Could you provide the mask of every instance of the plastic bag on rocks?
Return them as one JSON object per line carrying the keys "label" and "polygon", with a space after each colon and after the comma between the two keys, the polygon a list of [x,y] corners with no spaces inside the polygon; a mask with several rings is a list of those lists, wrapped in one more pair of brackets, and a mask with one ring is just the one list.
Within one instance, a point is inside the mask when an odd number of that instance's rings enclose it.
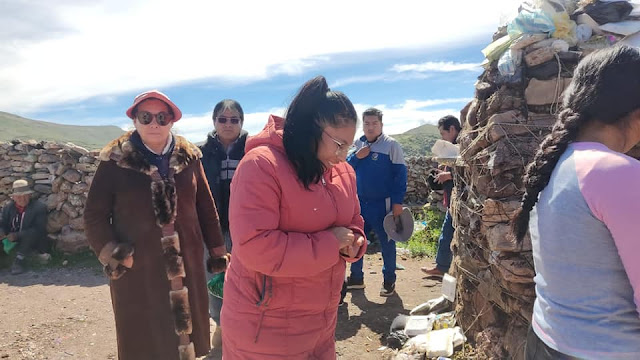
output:
{"label": "plastic bag on rocks", "polygon": [[528,7],[524,7],[516,17],[508,24],[507,31],[512,38],[516,38],[522,34],[554,33],[556,30],[553,19],[541,10]]}
{"label": "plastic bag on rocks", "polygon": [[444,296],[440,296],[440,297],[432,299],[424,303],[417,306],[410,311],[410,315],[426,315],[432,313],[439,313],[445,311],[449,309],[452,303],[445,298]]}
{"label": "plastic bag on rocks", "polygon": [[514,76],[518,68],[521,65],[523,52],[524,51],[520,50],[509,49],[501,56],[498,62],[498,70],[502,76]]}
{"label": "plastic bag on rocks", "polygon": [[610,2],[596,1],[582,6],[575,11],[573,15],[576,16],[585,13],[588,15],[600,25],[612,22],[618,22],[623,20],[630,14],[634,7],[627,1],[620,1]]}
{"label": "plastic bag on rocks", "polygon": [[499,59],[502,55],[509,47],[513,41],[509,34],[498,39],[490,44],[481,51],[487,60],[492,61]]}

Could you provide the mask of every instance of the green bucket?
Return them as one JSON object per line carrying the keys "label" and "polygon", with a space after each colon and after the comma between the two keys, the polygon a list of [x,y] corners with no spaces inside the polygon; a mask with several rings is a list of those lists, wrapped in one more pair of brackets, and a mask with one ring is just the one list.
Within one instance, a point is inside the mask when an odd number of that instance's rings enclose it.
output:
{"label": "green bucket", "polygon": [[2,241],[3,249],[6,254],[9,254],[13,248],[17,245],[17,243],[9,241],[9,239],[5,237]]}
{"label": "green bucket", "polygon": [[223,273],[218,273],[214,275],[213,276],[208,282],[207,284],[208,292],[212,295],[221,299],[223,298],[223,288],[224,284],[225,272],[221,272]]}

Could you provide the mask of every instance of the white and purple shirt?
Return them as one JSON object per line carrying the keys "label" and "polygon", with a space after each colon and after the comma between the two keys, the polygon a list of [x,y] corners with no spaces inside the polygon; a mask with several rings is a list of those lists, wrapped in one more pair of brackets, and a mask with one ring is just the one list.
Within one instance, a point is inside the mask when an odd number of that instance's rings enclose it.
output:
{"label": "white and purple shirt", "polygon": [[530,229],[536,273],[535,280],[537,297],[534,304],[532,326],[538,337],[550,347],[564,354],[587,359],[640,359],[640,185],[640,161],[609,149],[601,143],[579,142],[571,144],[561,157],[546,188],[540,194],[539,201],[530,215]]}

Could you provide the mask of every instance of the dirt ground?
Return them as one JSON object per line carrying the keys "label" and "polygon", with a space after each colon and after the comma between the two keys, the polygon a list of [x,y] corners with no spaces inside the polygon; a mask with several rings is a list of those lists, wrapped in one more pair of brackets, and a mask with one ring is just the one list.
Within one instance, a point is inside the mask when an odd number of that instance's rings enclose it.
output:
{"label": "dirt ground", "polygon": [[[70,267],[32,271],[16,276],[10,275],[7,269],[0,269],[0,359],[116,359],[116,345],[114,324],[107,282],[97,267]],[[397,272],[396,296],[385,298],[379,296],[382,279],[381,271],[382,263],[380,255],[365,255],[365,290],[356,290],[346,296],[347,304],[339,309],[338,327],[336,333],[338,359],[383,359],[388,351],[379,350],[385,343],[384,338],[394,317],[398,314],[408,314],[409,310],[419,304],[440,295],[440,282],[423,278],[419,268],[426,265],[433,266],[433,260],[419,260],[398,256],[398,262],[407,268]],[[216,359],[221,357],[213,352],[205,359]]]}

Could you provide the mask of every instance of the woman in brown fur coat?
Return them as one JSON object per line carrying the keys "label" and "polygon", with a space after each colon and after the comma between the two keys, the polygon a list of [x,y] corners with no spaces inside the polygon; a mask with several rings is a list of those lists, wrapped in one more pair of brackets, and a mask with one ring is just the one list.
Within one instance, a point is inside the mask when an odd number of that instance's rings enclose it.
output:
{"label": "woman in brown fur coat", "polygon": [[126,114],[133,120],[136,130],[128,133],[110,143],[100,153],[100,163],[90,189],[84,215],[86,232],[90,245],[98,256],[110,281],[110,288],[116,326],[119,360],[193,359],[207,354],[210,348],[208,298],[202,261],[204,243],[210,254],[209,271],[216,272],[224,270],[228,261],[216,209],[200,161],[201,154],[198,148],[185,139],[170,132],[173,123],[181,118],[181,112],[167,96],[157,91],[148,91],[137,96]]}

